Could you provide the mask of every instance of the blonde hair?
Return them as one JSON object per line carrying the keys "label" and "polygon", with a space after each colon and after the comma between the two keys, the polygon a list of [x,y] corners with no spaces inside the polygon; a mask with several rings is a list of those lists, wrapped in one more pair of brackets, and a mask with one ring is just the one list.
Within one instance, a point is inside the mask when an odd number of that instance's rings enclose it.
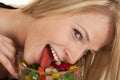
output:
{"label": "blonde hair", "polygon": [[[45,16],[57,14],[74,13],[87,11],[87,12],[91,11],[95,11],[101,13],[103,13],[111,17],[111,23],[113,24],[115,31],[115,33],[114,40],[109,44],[100,49],[94,56],[94,60],[92,59],[93,55],[92,57],[93,54],[91,54],[87,56],[85,56],[86,62],[85,61],[84,79],[87,80],[120,80],[120,13],[119,2],[116,0],[36,0],[35,2],[21,9],[23,12],[28,14],[35,18],[40,18]],[[92,64],[91,62],[92,60]]]}

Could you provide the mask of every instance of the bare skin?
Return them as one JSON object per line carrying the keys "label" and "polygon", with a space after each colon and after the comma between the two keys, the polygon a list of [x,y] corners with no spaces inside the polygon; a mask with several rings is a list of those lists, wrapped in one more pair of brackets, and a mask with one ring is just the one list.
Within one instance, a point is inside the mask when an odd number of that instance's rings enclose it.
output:
{"label": "bare skin", "polygon": [[[28,64],[39,63],[39,59],[41,55],[41,52],[45,46],[46,45],[48,44],[54,49],[55,53],[61,62],[62,61],[66,61],[72,64],[73,64],[84,55],[84,51],[87,50],[92,50],[96,51],[98,50],[109,42],[110,42],[113,36],[113,32],[111,27],[109,23],[110,23],[110,20],[108,16],[98,13],[93,12],[89,13],[81,13],[72,15],[64,14],[65,15],[61,14],[52,16],[47,16],[41,19],[35,19],[25,14],[24,14],[19,10],[7,10],[1,9],[0,12],[2,11],[2,13],[0,13],[0,15],[5,15],[1,18],[0,19],[0,30],[1,34],[9,39],[9,35],[13,36],[16,40],[16,44],[17,44],[21,47],[25,46],[24,47],[24,56],[23,56],[25,60]],[[1,50],[0,55],[0,59],[3,58],[0,61],[5,67],[12,75],[15,75],[15,70],[9,58],[16,59],[14,58],[15,52],[15,51],[10,53],[8,50],[8,52],[4,52],[5,50],[5,48]],[[11,43],[10,44],[14,50],[15,49],[16,49]],[[8,64],[6,65],[5,61],[10,64]],[[10,43],[4,43],[7,45]],[[8,45],[6,48],[10,48]],[[3,46],[1,45],[0,45],[1,47]]]}

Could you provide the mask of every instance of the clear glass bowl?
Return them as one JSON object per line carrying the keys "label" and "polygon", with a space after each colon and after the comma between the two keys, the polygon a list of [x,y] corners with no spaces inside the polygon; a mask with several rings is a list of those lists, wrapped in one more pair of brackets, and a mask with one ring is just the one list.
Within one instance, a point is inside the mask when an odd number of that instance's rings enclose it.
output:
{"label": "clear glass bowl", "polygon": [[76,68],[72,70],[59,72],[56,72],[52,73],[54,72],[48,73],[45,72],[45,73],[41,75],[42,74],[38,71],[31,68],[30,68],[23,66],[20,62],[19,65],[19,73],[18,80],[84,80],[82,79],[83,75],[83,61],[82,63],[80,59],[78,63],[77,63],[79,67]]}

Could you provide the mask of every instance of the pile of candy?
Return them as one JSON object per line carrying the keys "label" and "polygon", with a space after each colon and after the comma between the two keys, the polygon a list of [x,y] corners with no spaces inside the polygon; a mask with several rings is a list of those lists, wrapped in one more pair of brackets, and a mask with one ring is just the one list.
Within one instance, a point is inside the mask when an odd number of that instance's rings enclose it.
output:
{"label": "pile of candy", "polygon": [[40,66],[39,65],[35,65],[35,64],[31,66],[30,67],[29,69],[28,66],[24,63],[26,62],[21,62],[21,64],[25,67],[21,70],[21,74],[22,78],[18,80],[79,80],[79,70],[78,66],[74,64],[75,65],[71,65],[67,63],[62,63],[59,65],[58,65],[54,62],[52,62],[50,66],[48,68],[44,69]]}

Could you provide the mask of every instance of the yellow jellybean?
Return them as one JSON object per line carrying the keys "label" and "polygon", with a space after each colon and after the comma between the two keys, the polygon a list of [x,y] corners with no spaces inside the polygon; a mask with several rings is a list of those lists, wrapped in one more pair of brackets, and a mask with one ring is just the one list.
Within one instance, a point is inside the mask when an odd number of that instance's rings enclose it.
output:
{"label": "yellow jellybean", "polygon": [[49,68],[53,69],[54,67],[53,66],[49,66]]}
{"label": "yellow jellybean", "polygon": [[69,70],[72,70],[78,68],[77,66],[73,65],[74,66],[70,66]]}
{"label": "yellow jellybean", "polygon": [[30,76],[28,75],[26,75],[25,78],[25,80],[30,80]]}
{"label": "yellow jellybean", "polygon": [[27,67],[26,63],[23,61],[20,63],[25,67]]}
{"label": "yellow jellybean", "polygon": [[55,79],[59,79],[60,78],[60,74],[56,73],[51,76]]}

